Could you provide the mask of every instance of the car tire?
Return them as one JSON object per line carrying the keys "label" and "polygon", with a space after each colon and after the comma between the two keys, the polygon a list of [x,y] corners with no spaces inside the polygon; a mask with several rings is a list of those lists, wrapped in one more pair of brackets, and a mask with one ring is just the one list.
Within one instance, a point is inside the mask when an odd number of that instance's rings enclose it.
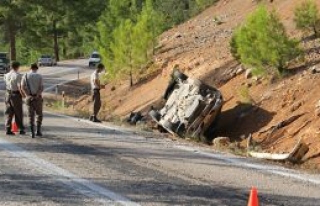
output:
{"label": "car tire", "polygon": [[188,79],[188,76],[184,74],[178,70],[175,70],[173,73],[173,77],[175,80],[179,80],[184,81]]}
{"label": "car tire", "polygon": [[151,110],[149,113],[149,115],[154,121],[159,122],[161,118],[161,114],[158,112],[154,110]]}

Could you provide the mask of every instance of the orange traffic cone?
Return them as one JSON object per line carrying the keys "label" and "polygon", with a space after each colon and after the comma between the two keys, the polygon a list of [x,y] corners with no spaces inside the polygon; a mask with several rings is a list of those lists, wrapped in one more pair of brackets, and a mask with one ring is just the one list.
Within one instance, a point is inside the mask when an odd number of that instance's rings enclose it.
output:
{"label": "orange traffic cone", "polygon": [[258,193],[257,189],[256,189],[254,186],[251,190],[249,199],[248,206],[259,206]]}
{"label": "orange traffic cone", "polygon": [[11,130],[13,133],[17,133],[18,131],[18,127],[16,122],[15,119],[12,121],[12,125]]}

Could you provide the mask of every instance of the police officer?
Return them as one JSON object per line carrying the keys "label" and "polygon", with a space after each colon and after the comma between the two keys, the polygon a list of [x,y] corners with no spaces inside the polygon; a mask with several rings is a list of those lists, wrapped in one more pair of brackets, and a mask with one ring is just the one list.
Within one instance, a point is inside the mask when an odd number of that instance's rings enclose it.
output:
{"label": "police officer", "polygon": [[5,101],[6,108],[5,112],[6,118],[6,135],[14,135],[14,133],[10,130],[13,128],[11,128],[13,117],[15,118],[15,121],[20,130],[20,134],[23,135],[25,134],[23,122],[23,111],[22,96],[23,94],[21,90],[21,76],[23,76],[19,73],[20,63],[18,62],[13,62],[11,66],[11,70],[9,73],[5,74],[4,79],[6,88]]}
{"label": "police officer", "polygon": [[[41,129],[43,117],[43,101],[42,97],[43,87],[43,79],[41,75],[37,73],[38,69],[38,68],[37,64],[32,64],[30,70],[30,72],[26,73],[22,78],[22,82],[21,84],[22,90],[24,94],[26,97],[26,105],[27,105],[29,121],[31,133],[31,137],[35,139],[35,136],[41,137],[42,133]],[[35,133],[35,114],[37,117],[36,123],[37,129]]]}
{"label": "police officer", "polygon": [[101,89],[105,86],[100,84],[100,73],[105,69],[104,65],[100,63],[97,67],[95,71],[92,73],[91,78],[91,87],[93,95],[92,97],[93,103],[93,114],[90,118],[90,120],[94,122],[101,123],[101,122],[97,117],[101,107],[101,103],[100,90]]}

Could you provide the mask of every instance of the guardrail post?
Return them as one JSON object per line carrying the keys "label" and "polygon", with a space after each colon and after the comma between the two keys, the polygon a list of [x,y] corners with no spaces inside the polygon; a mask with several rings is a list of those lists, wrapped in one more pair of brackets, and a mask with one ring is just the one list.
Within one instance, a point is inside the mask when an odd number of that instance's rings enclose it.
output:
{"label": "guardrail post", "polygon": [[55,91],[56,97],[56,101],[58,98],[58,94],[59,92],[58,85],[56,85]]}
{"label": "guardrail post", "polygon": [[64,110],[65,106],[65,93],[66,92],[62,91],[62,107]]}

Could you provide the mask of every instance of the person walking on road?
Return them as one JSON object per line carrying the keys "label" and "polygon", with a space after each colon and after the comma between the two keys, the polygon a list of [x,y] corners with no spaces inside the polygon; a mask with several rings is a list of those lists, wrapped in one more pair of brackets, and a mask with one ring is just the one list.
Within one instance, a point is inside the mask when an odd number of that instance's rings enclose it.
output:
{"label": "person walking on road", "polygon": [[[31,137],[35,139],[35,136],[41,137],[42,135],[42,131],[41,129],[43,117],[43,100],[42,96],[43,88],[43,79],[41,75],[37,73],[38,69],[38,65],[36,64],[32,64],[30,70],[31,68],[31,71],[27,73],[22,77],[22,81],[21,85],[22,87],[22,91],[26,97],[26,105],[27,105],[29,121],[31,133]],[[37,116],[36,125],[36,134],[35,131],[35,115]]]}
{"label": "person walking on road", "polygon": [[6,135],[15,135],[12,131],[12,124],[13,116],[17,125],[20,130],[20,135],[24,135],[25,133],[23,122],[23,102],[22,100],[23,94],[21,90],[21,76],[23,76],[19,73],[20,63],[18,62],[13,62],[11,66],[11,71],[8,73],[4,75],[4,80],[6,89],[5,100],[5,104],[6,108],[5,112],[6,118]]}
{"label": "person walking on road", "polygon": [[101,107],[101,103],[100,90],[105,86],[101,85],[100,78],[100,73],[104,71],[105,68],[103,64],[99,63],[95,71],[92,73],[91,78],[91,86],[93,97],[92,95],[93,105],[93,114],[90,118],[90,121],[94,122],[101,123],[101,122],[97,117]]}

